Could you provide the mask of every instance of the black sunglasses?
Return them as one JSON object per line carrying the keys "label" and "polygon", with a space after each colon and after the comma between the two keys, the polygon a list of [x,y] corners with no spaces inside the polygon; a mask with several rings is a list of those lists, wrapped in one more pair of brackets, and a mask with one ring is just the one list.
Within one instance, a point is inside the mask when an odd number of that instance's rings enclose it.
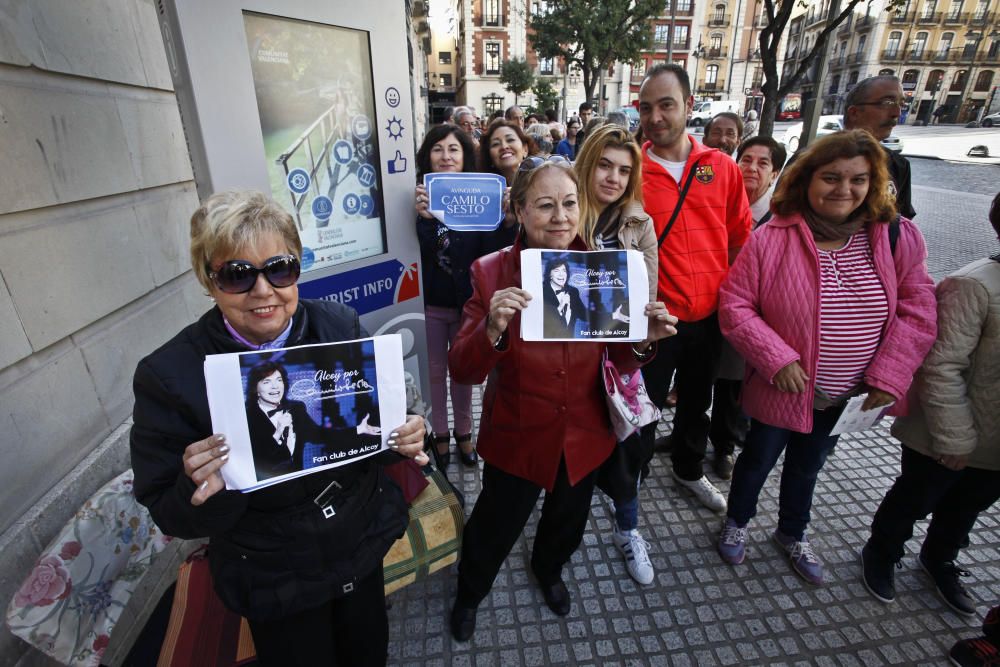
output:
{"label": "black sunglasses", "polygon": [[564,164],[569,168],[571,165],[570,161],[562,155],[552,155],[546,158],[535,156],[531,156],[523,160],[520,164],[518,170],[520,172],[525,172],[533,170],[539,167],[546,162],[551,162],[557,164]]}
{"label": "black sunglasses", "polygon": [[301,270],[299,261],[294,255],[279,255],[270,258],[265,261],[262,267],[258,268],[246,260],[233,260],[225,262],[217,271],[210,271],[208,275],[218,289],[226,293],[237,294],[249,292],[255,285],[259,274],[263,274],[266,280],[275,288],[282,288],[291,286],[298,280]]}

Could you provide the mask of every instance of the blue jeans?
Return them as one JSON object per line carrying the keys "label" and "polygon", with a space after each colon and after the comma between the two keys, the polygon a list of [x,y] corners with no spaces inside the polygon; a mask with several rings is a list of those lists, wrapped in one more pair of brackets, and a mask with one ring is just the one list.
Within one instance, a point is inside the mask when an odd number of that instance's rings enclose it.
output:
{"label": "blue jeans", "polygon": [[837,407],[826,410],[813,412],[813,430],[805,434],[769,425],[753,418],[745,444],[736,461],[728,501],[728,517],[740,525],[746,525],[756,513],[758,497],[767,477],[785,450],[785,459],[780,482],[778,529],[783,533],[801,542],[809,521],[813,495],[817,477],[829,453],[836,444],[838,437],[829,435],[841,412]]}

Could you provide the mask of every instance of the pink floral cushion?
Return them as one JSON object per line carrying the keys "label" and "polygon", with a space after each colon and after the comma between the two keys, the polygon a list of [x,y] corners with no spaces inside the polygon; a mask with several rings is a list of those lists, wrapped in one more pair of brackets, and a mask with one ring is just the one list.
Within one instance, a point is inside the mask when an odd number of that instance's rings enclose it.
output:
{"label": "pink floral cushion", "polygon": [[146,509],[137,503],[132,493],[133,473],[129,470],[109,482],[87,501],[42,554],[7,608],[6,622],[12,633],[63,664],[98,666],[109,641],[109,637],[123,609],[154,557],[169,541],[154,524]]}

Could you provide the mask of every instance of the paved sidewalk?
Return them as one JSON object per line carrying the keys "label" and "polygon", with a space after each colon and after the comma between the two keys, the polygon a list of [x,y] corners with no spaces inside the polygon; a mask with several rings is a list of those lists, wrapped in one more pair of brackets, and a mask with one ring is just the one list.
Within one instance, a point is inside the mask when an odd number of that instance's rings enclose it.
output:
{"label": "paved sidewalk", "polygon": [[[390,665],[822,665],[945,665],[945,654],[956,639],[977,633],[981,619],[962,618],[945,608],[914,561],[925,526],[920,523],[897,575],[897,602],[883,606],[866,592],[859,578],[858,551],[865,541],[870,518],[898,471],[899,446],[883,427],[857,436],[844,436],[822,472],[816,491],[810,537],[826,564],[828,584],[820,588],[807,584],[791,571],[785,557],[769,539],[777,520],[778,466],[762,493],[758,515],[751,523],[751,543],[745,563],[735,567],[724,564],[714,550],[721,517],[699,505],[670,479],[668,457],[657,455],[641,495],[640,530],[649,542],[657,579],[645,588],[631,581],[609,536],[614,518],[606,497],[596,491],[588,532],[564,575],[573,600],[571,613],[563,619],[551,613],[528,575],[527,562],[537,519],[536,513],[499,574],[490,597],[481,605],[476,633],[468,643],[453,642],[446,624],[456,585],[455,566],[390,597]],[[979,603],[980,616],[1000,599],[1000,525],[996,508],[982,517],[961,563],[974,573],[967,583]],[[468,513],[478,492],[480,472],[453,462],[447,473],[466,492]]]}

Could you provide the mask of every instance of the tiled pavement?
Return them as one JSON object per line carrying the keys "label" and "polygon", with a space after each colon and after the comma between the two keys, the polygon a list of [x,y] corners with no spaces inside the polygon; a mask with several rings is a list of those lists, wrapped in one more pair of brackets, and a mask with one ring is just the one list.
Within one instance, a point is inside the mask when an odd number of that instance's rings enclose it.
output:
{"label": "tiled pavement", "polygon": [[[724,564],[714,550],[721,517],[702,507],[670,480],[668,458],[658,454],[641,492],[640,530],[649,542],[657,579],[649,586],[638,586],[627,576],[622,559],[609,538],[613,517],[607,498],[595,493],[588,532],[564,573],[573,601],[571,613],[563,619],[551,614],[526,569],[537,518],[537,511],[500,572],[491,594],[480,608],[476,634],[468,643],[453,642],[446,625],[456,581],[454,566],[392,595],[390,617],[390,665],[679,665],[945,665],[945,655],[955,639],[977,634],[981,618],[967,619],[953,613],[938,599],[914,559],[927,524],[920,523],[897,575],[897,599],[893,605],[882,605],[866,592],[859,579],[858,551],[865,541],[871,516],[898,471],[899,446],[884,426],[863,434],[844,436],[821,474],[816,491],[810,538],[826,564],[828,584],[815,588],[797,577],[769,537],[776,524],[778,467],[761,495],[757,517],[751,522],[751,545],[745,563],[735,567]],[[917,186],[913,195],[919,223],[928,241],[930,270],[937,279],[972,259],[997,250],[984,220],[990,198]],[[966,582],[978,602],[980,616],[1000,599],[1000,513],[995,507],[982,516],[960,561],[973,575]],[[480,471],[454,462],[447,473],[465,492],[469,511],[479,490]]]}

